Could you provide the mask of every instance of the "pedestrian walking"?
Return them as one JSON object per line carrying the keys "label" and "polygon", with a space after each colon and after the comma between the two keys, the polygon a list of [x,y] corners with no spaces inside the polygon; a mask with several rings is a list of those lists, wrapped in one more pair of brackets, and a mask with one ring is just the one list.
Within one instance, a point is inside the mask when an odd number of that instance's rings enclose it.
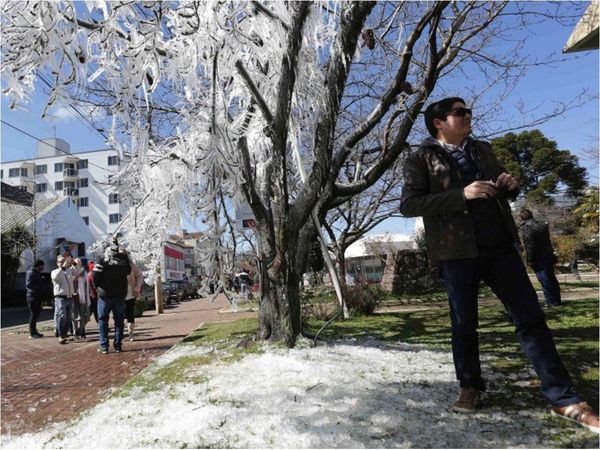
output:
{"label": "pedestrian walking", "polygon": [[522,208],[519,213],[519,217],[523,222],[520,228],[522,238],[526,254],[527,263],[534,271],[538,280],[541,284],[545,300],[544,304],[548,307],[557,306],[561,304],[561,298],[560,287],[554,269],[557,259],[551,242],[548,223],[534,219],[532,211],[527,208]]}
{"label": "pedestrian walking", "polygon": [[53,285],[55,308],[55,320],[60,344],[65,344],[67,340],[69,325],[72,315],[72,299],[74,291],[74,279],[75,271],[72,265],[72,258],[69,256],[57,256],[57,268],[51,272],[51,277]]}
{"label": "pedestrian walking", "polygon": [[29,335],[30,339],[36,339],[41,338],[44,336],[37,331],[37,321],[40,314],[43,296],[46,289],[46,282],[43,277],[42,274],[45,264],[43,260],[36,260],[31,268],[26,273],[26,300],[30,314],[29,321]]}
{"label": "pedestrian walking", "polygon": [[124,249],[120,249],[121,252],[127,256],[131,268],[131,272],[128,276],[128,283],[127,294],[125,300],[125,315],[128,326],[128,335],[129,341],[133,341],[135,337],[134,335],[135,329],[135,304],[137,299],[141,297],[141,292],[143,277],[141,270],[137,267],[129,255]]}
{"label": "pedestrian walking", "polygon": [[429,105],[425,112],[425,124],[431,136],[424,140],[419,149],[408,156],[404,165],[404,184],[399,211],[406,217],[423,216],[425,242],[429,259],[439,270],[448,290],[452,331],[452,348],[456,374],[461,387],[459,399],[451,406],[456,413],[473,413],[479,408],[481,393],[487,389],[481,372],[478,337],[478,293],[480,281],[484,281],[502,302],[514,325],[523,350],[540,379],[542,395],[551,403],[553,414],[570,419],[595,432],[600,432],[598,417],[587,403],[583,402],[574,390],[570,375],[560,359],[540,305],[516,246],[520,240],[507,199],[516,198],[519,186],[516,179],[501,167],[489,143],[470,138],[472,114],[462,98],[450,97]]}
{"label": "pedestrian walking", "polygon": [[581,281],[581,276],[578,270],[578,262],[577,258],[575,258],[570,261],[569,266],[571,273],[575,276],[577,280]]}
{"label": "pedestrian walking", "polygon": [[100,347],[98,351],[103,354],[107,354],[109,350],[108,327],[109,316],[112,310],[115,327],[115,332],[113,345],[115,352],[120,353],[122,349],[122,342],[124,330],[125,298],[127,294],[128,276],[131,271],[129,261],[127,256],[119,252],[119,247],[117,238],[112,238],[107,244],[103,253],[95,265],[93,271],[93,279],[98,295],[98,313],[99,339]]}

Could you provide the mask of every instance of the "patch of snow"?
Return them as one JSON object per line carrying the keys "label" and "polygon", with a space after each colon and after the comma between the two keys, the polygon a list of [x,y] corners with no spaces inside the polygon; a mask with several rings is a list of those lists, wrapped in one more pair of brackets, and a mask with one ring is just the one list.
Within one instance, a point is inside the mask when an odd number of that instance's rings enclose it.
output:
{"label": "patch of snow", "polygon": [[[215,448],[361,448],[384,447],[409,448],[532,448],[560,446],[543,424],[544,411],[523,409],[517,416],[492,405],[474,415],[462,415],[451,412],[449,406],[455,400],[458,389],[455,378],[451,353],[424,349],[419,346],[366,339],[344,341],[311,349],[304,340],[294,349],[269,348],[264,354],[251,354],[236,362],[216,362],[192,369],[191,375],[201,375],[209,380],[197,385],[184,381],[166,386],[161,391],[147,392],[135,387],[124,397],[113,397],[91,409],[72,422],[55,424],[43,431],[11,438],[3,436],[3,448]],[[212,348],[181,344],[157,359],[143,374],[150,379],[153,372],[183,357],[204,355],[216,351]],[[585,431],[574,429],[573,434],[588,439]],[[598,444],[594,435],[589,435],[589,442]]]}

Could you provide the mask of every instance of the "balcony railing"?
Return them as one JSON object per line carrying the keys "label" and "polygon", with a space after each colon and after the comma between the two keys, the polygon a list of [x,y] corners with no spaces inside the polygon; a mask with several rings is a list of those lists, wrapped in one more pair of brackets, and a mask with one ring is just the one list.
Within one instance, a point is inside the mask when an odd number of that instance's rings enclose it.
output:
{"label": "balcony railing", "polygon": [[78,169],[72,168],[67,168],[63,170],[63,177],[68,178],[76,178],[79,176],[78,173]]}
{"label": "balcony railing", "polygon": [[68,187],[63,189],[63,194],[64,196],[75,197],[79,197],[79,190],[76,188],[75,188]]}

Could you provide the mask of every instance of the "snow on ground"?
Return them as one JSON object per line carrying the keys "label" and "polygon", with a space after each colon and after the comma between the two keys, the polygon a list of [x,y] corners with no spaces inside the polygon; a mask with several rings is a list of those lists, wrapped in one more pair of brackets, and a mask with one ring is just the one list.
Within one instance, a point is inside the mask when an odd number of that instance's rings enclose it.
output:
{"label": "snow on ground", "polygon": [[[157,391],[141,393],[141,388],[133,388],[126,397],[113,396],[69,424],[55,424],[45,431],[2,440],[2,448],[215,448],[372,448],[376,447],[427,448],[500,448],[512,447],[533,448],[562,446],[551,437],[559,431],[543,425],[544,410],[525,410],[516,416],[491,405],[475,415],[462,415],[451,412],[448,407],[456,399],[457,391],[451,353],[427,350],[417,346],[368,340],[364,341],[344,341],[333,345],[309,348],[305,342],[296,349],[269,348],[263,354],[251,354],[235,362],[217,362],[194,369],[208,380],[197,384],[188,382],[176,383]],[[177,346],[157,360],[145,373],[149,377],[159,369],[181,358],[207,354],[212,349],[185,344]],[[594,447],[598,437],[581,429],[573,428],[572,434]]]}

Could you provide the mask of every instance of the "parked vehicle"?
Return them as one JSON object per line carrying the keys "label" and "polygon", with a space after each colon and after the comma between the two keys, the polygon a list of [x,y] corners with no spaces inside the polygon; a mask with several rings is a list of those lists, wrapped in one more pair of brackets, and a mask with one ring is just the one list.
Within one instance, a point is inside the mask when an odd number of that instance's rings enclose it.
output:
{"label": "parked vehicle", "polygon": [[165,303],[170,305],[173,301],[179,302],[182,300],[183,294],[183,290],[182,286],[177,284],[172,281],[167,281],[162,283],[162,292]]}
{"label": "parked vehicle", "polygon": [[142,283],[141,297],[144,301],[146,310],[154,309],[156,308],[155,301],[155,297],[154,286],[150,285],[145,282]]}

